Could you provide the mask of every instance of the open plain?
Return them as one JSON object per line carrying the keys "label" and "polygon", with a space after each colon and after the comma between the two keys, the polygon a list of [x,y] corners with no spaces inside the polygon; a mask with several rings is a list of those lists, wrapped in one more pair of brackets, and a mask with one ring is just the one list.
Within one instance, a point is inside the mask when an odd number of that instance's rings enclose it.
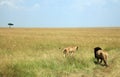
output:
{"label": "open plain", "polygon": [[[0,28],[0,77],[120,77],[120,28]],[[93,50],[95,46],[96,47],[98,46],[104,49],[103,50],[107,51],[109,55],[108,57],[108,61],[109,67],[107,67],[97,64],[93,63],[95,62]],[[78,49],[72,57],[64,57],[62,51],[64,47],[68,47],[69,46],[76,46],[80,47]]]}

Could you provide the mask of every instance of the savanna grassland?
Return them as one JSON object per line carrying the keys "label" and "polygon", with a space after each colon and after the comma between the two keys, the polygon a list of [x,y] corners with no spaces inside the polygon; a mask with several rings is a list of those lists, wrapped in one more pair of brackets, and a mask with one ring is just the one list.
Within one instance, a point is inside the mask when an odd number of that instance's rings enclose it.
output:
{"label": "savanna grassland", "polygon": [[[120,77],[120,28],[37,28],[39,29],[31,28],[10,28],[12,29],[4,28],[0,28],[0,77]],[[109,67],[102,66],[94,63],[95,58],[94,60],[93,48],[97,46],[98,46],[102,47],[105,51],[107,51],[109,55],[108,60]],[[77,52],[71,57],[63,57],[63,53],[62,52],[63,48],[69,46],[78,46],[79,48]]]}

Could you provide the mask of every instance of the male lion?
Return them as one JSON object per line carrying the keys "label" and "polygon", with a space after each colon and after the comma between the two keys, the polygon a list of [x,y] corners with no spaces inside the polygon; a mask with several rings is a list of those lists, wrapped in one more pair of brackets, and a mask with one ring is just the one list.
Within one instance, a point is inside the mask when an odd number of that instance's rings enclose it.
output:
{"label": "male lion", "polygon": [[103,49],[99,47],[95,47],[94,50],[94,55],[96,59],[97,57],[97,52],[98,50],[102,50]]}
{"label": "male lion", "polygon": [[[109,65],[107,63],[108,53],[102,50],[103,49],[99,47],[95,47],[94,49],[94,53],[96,60],[97,58],[97,63],[102,63],[102,61],[104,61],[104,65],[107,66]],[[99,60],[100,60],[100,61],[99,62]]]}
{"label": "male lion", "polygon": [[70,54],[72,57],[73,53],[75,53],[76,50],[78,50],[78,46],[73,46],[75,47],[70,47],[64,48],[63,53],[64,53],[64,57],[67,57],[65,56]]}

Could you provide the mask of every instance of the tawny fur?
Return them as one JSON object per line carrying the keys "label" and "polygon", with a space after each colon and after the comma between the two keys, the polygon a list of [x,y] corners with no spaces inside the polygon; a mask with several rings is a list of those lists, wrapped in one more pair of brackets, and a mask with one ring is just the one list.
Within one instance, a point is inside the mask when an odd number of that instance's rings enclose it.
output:
{"label": "tawny fur", "polygon": [[76,50],[78,50],[78,46],[73,46],[75,47],[70,47],[64,48],[63,53],[64,53],[64,57],[68,56],[66,55],[71,55],[72,57],[73,53],[75,53]]}
{"label": "tawny fur", "polygon": [[94,50],[94,55],[96,59],[97,57],[97,52],[98,50],[102,50],[103,49],[99,47],[95,47]]}
{"label": "tawny fur", "polygon": [[[107,61],[108,57],[108,53],[104,51],[101,49],[100,49],[95,52],[95,48],[94,50],[95,54],[94,52],[95,56],[96,60],[97,58],[97,63],[102,63],[103,60],[104,62],[104,63],[107,67],[108,65]],[[99,62],[99,60],[100,60],[100,61]]]}

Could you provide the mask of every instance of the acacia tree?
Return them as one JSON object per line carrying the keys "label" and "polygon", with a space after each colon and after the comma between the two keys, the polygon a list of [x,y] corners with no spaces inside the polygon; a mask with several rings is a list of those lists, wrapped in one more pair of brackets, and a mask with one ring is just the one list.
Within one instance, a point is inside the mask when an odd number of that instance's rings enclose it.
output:
{"label": "acacia tree", "polygon": [[8,23],[10,29],[14,24],[12,23]]}

